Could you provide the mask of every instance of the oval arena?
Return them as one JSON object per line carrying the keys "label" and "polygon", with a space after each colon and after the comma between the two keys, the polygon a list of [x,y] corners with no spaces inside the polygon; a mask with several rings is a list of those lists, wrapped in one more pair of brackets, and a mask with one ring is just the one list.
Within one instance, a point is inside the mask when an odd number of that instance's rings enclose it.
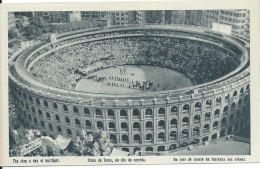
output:
{"label": "oval arena", "polygon": [[242,40],[231,36],[215,34],[199,27],[149,25],[118,28],[84,30],[68,32],[58,35],[56,43],[43,42],[27,49],[16,57],[9,60],[9,87],[20,118],[24,127],[29,128],[37,128],[42,131],[43,135],[48,135],[55,138],[60,134],[66,138],[76,139],[78,132],[84,129],[90,132],[100,129],[106,131],[112,143],[116,147],[133,154],[137,151],[157,152],[162,151],[174,151],[181,147],[220,139],[235,134],[250,122],[249,49]]}

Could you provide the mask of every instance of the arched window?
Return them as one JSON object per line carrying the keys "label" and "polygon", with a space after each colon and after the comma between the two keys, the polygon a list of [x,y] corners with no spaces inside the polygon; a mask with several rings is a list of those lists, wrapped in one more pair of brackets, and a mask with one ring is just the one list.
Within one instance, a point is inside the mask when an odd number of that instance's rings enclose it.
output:
{"label": "arched window", "polygon": [[153,113],[152,109],[148,108],[150,109],[146,109],[145,114],[145,116],[147,116],[151,117],[153,114]]}
{"label": "arched window", "polygon": [[217,97],[216,99],[216,103],[217,105],[221,103],[221,97]]}
{"label": "arched window", "polygon": [[173,114],[175,114],[179,111],[178,110],[177,106],[172,106],[171,109],[171,113]]}
{"label": "arched window", "polygon": [[188,138],[189,134],[187,129],[183,129],[185,130],[182,130],[182,138]]}
{"label": "arched window", "polygon": [[153,127],[153,125],[151,121],[147,121],[146,124],[146,129],[149,129],[147,128],[152,129]]}
{"label": "arched window", "polygon": [[90,114],[90,110],[88,108],[84,108],[84,114],[85,116],[89,116]]}
{"label": "arched window", "polygon": [[134,122],[133,125],[133,129],[136,130],[140,130],[140,123],[138,122]]}
{"label": "arched window", "polygon": [[170,121],[170,125],[172,129],[173,128],[177,127],[177,119],[173,119]]}
{"label": "arched window", "polygon": [[44,101],[44,104],[45,108],[48,108],[48,103],[45,99]]}
{"label": "arched window", "polygon": [[204,132],[209,132],[209,124],[205,124],[204,127]]}
{"label": "arched window", "polygon": [[210,108],[212,103],[212,101],[211,100],[207,100],[206,103],[206,108]]}
{"label": "arched window", "polygon": [[33,107],[31,107],[32,113],[36,114],[35,113],[35,108]]}
{"label": "arched window", "polygon": [[163,108],[159,108],[158,113],[159,117],[164,117],[165,115],[165,109]]}
{"label": "arched window", "polygon": [[40,101],[37,97],[36,99],[36,102],[39,107],[40,105]]}
{"label": "arched window", "polygon": [[249,83],[246,87],[246,90],[249,90]]}
{"label": "arched window", "polygon": [[28,113],[28,117],[31,122],[32,120],[30,113],[29,115]]}
{"label": "arched window", "polygon": [[158,134],[158,141],[164,141],[165,137],[165,133],[162,132]]}
{"label": "arched window", "polygon": [[240,90],[240,94],[243,94],[244,93],[244,89],[243,86]]}
{"label": "arched window", "polygon": [[225,106],[223,110],[223,113],[227,113],[228,111],[228,106]]}
{"label": "arched window", "polygon": [[200,123],[200,114],[199,116],[198,114],[194,116],[194,124],[199,123]]}
{"label": "arched window", "polygon": [[109,129],[113,129],[114,130],[115,129],[115,125],[114,122],[109,122]]}
{"label": "arched window", "polygon": [[232,122],[234,119],[234,115],[232,113],[229,118],[229,122]]}
{"label": "arched window", "polygon": [[128,143],[128,136],[126,135],[122,135],[122,142],[124,143]]}
{"label": "arched window", "polygon": [[214,117],[219,117],[220,113],[220,110],[218,109],[216,109],[214,115]]}
{"label": "arched window", "polygon": [[45,124],[42,120],[40,123],[42,127],[45,127]]}
{"label": "arched window", "polygon": [[26,105],[26,109],[29,110],[29,107],[27,103]]}
{"label": "arched window", "polygon": [[108,117],[114,117],[114,110],[110,109],[108,109],[107,114],[108,112]]}
{"label": "arched window", "polygon": [[58,105],[55,103],[53,103],[53,107],[54,109],[58,109]]}
{"label": "arched window", "polygon": [[120,110],[120,117],[127,117],[127,111],[125,109],[121,109],[123,110]]}
{"label": "arched window", "polygon": [[67,129],[67,134],[68,136],[72,136],[72,131],[69,129]]}
{"label": "arched window", "polygon": [[152,134],[147,134],[146,137],[146,141],[148,141],[148,142],[153,140],[153,138]]}
{"label": "arched window", "polygon": [[226,118],[223,118],[221,122],[221,125],[224,126],[228,123],[227,122]]}
{"label": "arched window", "polygon": [[234,110],[236,106],[236,103],[234,101],[231,106],[231,110]]}
{"label": "arched window", "polygon": [[169,146],[169,150],[174,150],[178,147],[177,146],[176,144],[172,144]]}
{"label": "arched window", "polygon": [[57,126],[57,131],[60,133],[62,133],[62,130],[60,126]]}
{"label": "arched window", "polygon": [[225,100],[228,100],[229,98],[229,94],[226,94],[225,96]]}
{"label": "arched window", "polygon": [[42,118],[43,115],[41,110],[39,108],[38,112],[39,116],[41,116]]}
{"label": "arched window", "polygon": [[152,152],[153,151],[153,147],[148,147],[144,150],[147,151]]}
{"label": "arched window", "polygon": [[135,117],[139,117],[140,115],[140,113],[138,109],[134,109],[133,112],[133,116]]}
{"label": "arched window", "polygon": [[80,113],[79,112],[78,108],[74,106],[73,107],[73,112],[76,114]]}
{"label": "arched window", "polygon": [[124,132],[125,131],[128,129],[128,126],[126,122],[122,122],[121,124],[121,128]]}
{"label": "arched window", "polygon": [[202,141],[203,142],[209,141],[208,140],[208,136],[207,136],[203,138]]}
{"label": "arched window", "polygon": [[182,126],[188,126],[189,122],[189,118],[188,117],[184,117],[182,121]]}
{"label": "arched window", "polygon": [[79,119],[75,119],[75,124],[76,126],[80,126],[80,120]]}
{"label": "arched window", "polygon": [[102,116],[102,112],[100,108],[99,110],[98,108],[94,111],[96,111],[96,115],[97,117],[101,117]]}
{"label": "arched window", "polygon": [[189,105],[187,104],[186,103],[183,107],[183,111],[186,111],[184,112],[189,111]]}
{"label": "arched window", "polygon": [[218,127],[218,121],[215,121],[213,124],[213,129],[217,129]]}
{"label": "arched window", "polygon": [[176,140],[177,138],[177,132],[176,131],[172,131],[170,134],[170,139],[172,140]]}
{"label": "arched window", "polygon": [[212,135],[211,140],[213,140],[217,139],[217,133],[216,133]]}
{"label": "arched window", "polygon": [[135,134],[134,137],[134,143],[140,143],[141,139],[141,138],[139,134]]}
{"label": "arched window", "polygon": [[23,93],[23,96],[26,101],[27,97],[25,93]]}
{"label": "arched window", "polygon": [[36,118],[34,118],[34,121],[35,125],[38,125],[38,122]]}
{"label": "arched window", "polygon": [[51,130],[52,132],[53,129],[52,124],[49,123],[48,126],[50,131]]}
{"label": "arched window", "polygon": [[99,129],[103,129],[103,123],[100,121],[97,122],[97,126]]}
{"label": "arched window", "polygon": [[193,130],[193,136],[198,136],[200,131],[199,132],[199,127],[194,127]]}
{"label": "arched window", "polygon": [[33,102],[33,99],[30,95],[29,98],[30,102]]}
{"label": "arched window", "polygon": [[65,117],[65,122],[68,124],[70,124],[70,119],[67,117]]}
{"label": "arched window", "polygon": [[49,119],[50,121],[51,118],[50,113],[46,112],[46,116],[48,120]]}
{"label": "arched window", "polygon": [[68,107],[65,105],[63,105],[63,108],[64,112],[68,112]]}
{"label": "arched window", "polygon": [[160,120],[158,123],[158,128],[161,129],[165,129],[165,121],[164,120]]}
{"label": "arched window", "polygon": [[242,99],[240,99],[238,103],[239,106],[243,105],[242,104]]}
{"label": "arched window", "polygon": [[60,122],[60,117],[57,115],[55,115],[55,118],[56,122]]}
{"label": "arched window", "polygon": [[114,134],[110,134],[110,142],[115,144],[117,141],[116,136]]}
{"label": "arched window", "polygon": [[195,105],[195,110],[200,110],[201,108],[201,102],[197,102]]}
{"label": "arched window", "polygon": [[88,120],[85,121],[86,128],[91,128],[91,122]]}
{"label": "arched window", "polygon": [[237,91],[234,91],[233,93],[233,97],[236,97],[237,95]]}

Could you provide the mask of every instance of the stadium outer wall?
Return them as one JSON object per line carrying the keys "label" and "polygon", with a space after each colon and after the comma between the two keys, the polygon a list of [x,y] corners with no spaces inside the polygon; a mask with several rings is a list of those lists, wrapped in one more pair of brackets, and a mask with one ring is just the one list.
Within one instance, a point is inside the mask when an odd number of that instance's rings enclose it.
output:
{"label": "stadium outer wall", "polygon": [[[27,56],[41,46],[47,45],[45,43],[28,48],[16,58],[12,58],[9,62],[9,84],[10,94],[18,111],[17,113],[24,127],[29,128],[37,128],[42,131],[43,135],[48,135],[54,138],[60,134],[67,138],[76,139],[78,130],[85,129],[88,131],[95,131],[100,128],[107,132],[111,142],[117,147],[134,154],[136,150],[154,152],[172,150],[192,144],[205,142],[218,139],[237,132],[250,123],[250,109],[249,68],[248,63],[237,69],[229,75],[215,81],[185,89],[137,96],[96,94],[88,93],[82,93],[51,87],[34,80],[27,74],[24,67]],[[62,36],[68,36],[72,37],[82,32],[75,31]],[[196,31],[188,30],[191,33],[197,34]],[[186,91],[198,91],[192,94]],[[246,62],[250,62],[248,58]]]}

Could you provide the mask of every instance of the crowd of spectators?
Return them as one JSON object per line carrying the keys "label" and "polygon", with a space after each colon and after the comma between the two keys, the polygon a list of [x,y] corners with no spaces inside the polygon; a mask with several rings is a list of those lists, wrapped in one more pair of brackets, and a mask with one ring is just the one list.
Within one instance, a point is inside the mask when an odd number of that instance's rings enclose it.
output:
{"label": "crowd of spectators", "polygon": [[[202,83],[210,81],[220,77],[235,69],[239,63],[239,57],[234,53],[219,46],[213,45],[206,42],[188,39],[152,36],[132,36],[134,37],[114,38],[99,41],[95,41],[73,45],[56,51],[42,58],[34,64],[30,71],[31,74],[37,79],[49,85],[67,89],[74,89],[76,84],[82,77],[78,74],[74,72],[79,69],[85,69],[97,63],[111,66],[127,64],[142,64],[166,66],[177,70],[187,75],[197,83]],[[68,43],[79,40],[80,38],[68,40]],[[66,41],[62,41],[63,45]],[[55,44],[58,46],[61,44]],[[42,53],[40,50],[38,53]]]}

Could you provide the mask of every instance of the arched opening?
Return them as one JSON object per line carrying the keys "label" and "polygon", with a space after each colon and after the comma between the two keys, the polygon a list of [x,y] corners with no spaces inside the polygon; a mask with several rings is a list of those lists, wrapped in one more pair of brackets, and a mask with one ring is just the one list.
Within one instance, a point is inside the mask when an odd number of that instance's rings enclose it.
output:
{"label": "arched opening", "polygon": [[120,110],[120,117],[122,117],[126,118],[127,116],[127,112],[124,108],[123,110]]}
{"label": "arched opening", "polygon": [[148,142],[152,142],[153,138],[152,134],[147,134],[146,137],[146,141]]}
{"label": "arched opening", "polygon": [[134,137],[134,143],[140,143],[141,139],[141,138],[139,134],[135,134]]}
{"label": "arched opening", "polygon": [[38,122],[36,118],[34,118],[34,122],[36,126],[38,126]]}
{"label": "arched opening", "polygon": [[48,103],[45,99],[44,101],[44,104],[45,108],[48,108]]}
{"label": "arched opening", "polygon": [[200,140],[198,139],[193,139],[191,142],[191,144],[196,144],[200,142]]}
{"label": "arched opening", "polygon": [[[43,115],[41,110],[39,108],[38,113],[41,118]],[[57,115],[56,114],[56,116],[57,116]]]}
{"label": "arched opening", "polygon": [[91,128],[91,122],[88,120],[85,121],[86,127],[87,128],[89,128],[87,129]]}
{"label": "arched opening", "polygon": [[236,106],[236,103],[234,101],[231,106],[231,110],[234,110]]}
{"label": "arched opening", "polygon": [[50,113],[46,112],[46,116],[48,120],[52,120],[51,119]]}
{"label": "arched opening", "polygon": [[215,121],[213,124],[213,129],[217,129],[218,127],[218,123],[219,125],[218,121]]}
{"label": "arched opening", "polygon": [[129,152],[129,148],[122,148],[122,151]]}
{"label": "arched opening", "polygon": [[193,136],[198,136],[200,132],[199,127],[194,127],[193,130]]}
{"label": "arched opening", "polygon": [[70,124],[70,119],[67,117],[65,117],[65,122],[68,124]]}
{"label": "arched opening", "polygon": [[55,119],[57,123],[58,122],[59,124],[60,120],[60,117],[57,115],[55,115]]}
{"label": "arched opening", "polygon": [[220,110],[218,109],[216,109],[214,115],[214,117],[219,117],[220,113]]}
{"label": "arched opening", "polygon": [[240,94],[243,94],[244,93],[244,89],[243,86],[240,90]]}
{"label": "arched opening", "polygon": [[188,131],[189,130],[186,129],[182,130],[182,138],[183,138],[187,139],[189,135]]}
{"label": "arched opening", "polygon": [[198,114],[194,116],[194,124],[200,123],[200,114],[199,116]]}
{"label": "arched opening", "polygon": [[85,116],[89,116],[90,114],[90,110],[88,108],[84,108],[84,114]]}
{"label": "arched opening", "polygon": [[195,105],[195,110],[200,110],[201,108],[201,102],[197,102]]}
{"label": "arched opening", "polygon": [[138,122],[134,122],[133,125],[133,130],[135,131],[139,131],[140,129],[140,123]]}
{"label": "arched opening", "polygon": [[42,127],[45,127],[45,124],[42,120],[40,123]]}
{"label": "arched opening", "polygon": [[165,108],[159,108],[158,113],[159,118],[160,117],[164,117],[165,115]]}
{"label": "arched opening", "polygon": [[153,125],[151,121],[147,121],[146,124],[146,129],[152,129],[153,127]]}
{"label": "arched opening", "polygon": [[246,87],[246,90],[249,90],[249,83]]}
{"label": "arched opening", "polygon": [[209,132],[209,124],[205,124],[203,128],[204,129],[204,133],[207,132]]}
{"label": "arched opening", "polygon": [[133,112],[133,117],[139,117],[140,115],[140,113],[138,109],[134,109]]}
{"label": "arched opening", "polygon": [[176,140],[177,138],[177,132],[176,131],[172,131],[170,134],[170,140]]}
{"label": "arched opening", "polygon": [[32,113],[35,114],[35,112],[36,112],[34,107],[31,107]]}
{"label": "arched opening", "polygon": [[73,108],[73,112],[76,114],[78,114],[79,113],[78,108],[74,106]]}
{"label": "arched opening", "polygon": [[221,125],[224,126],[228,123],[227,122],[226,118],[223,118],[221,122]]}
{"label": "arched opening", "polygon": [[203,138],[202,141],[203,142],[209,141],[208,140],[208,136],[207,136]]}
{"label": "arched opening", "polygon": [[221,130],[220,135],[220,137],[224,137],[225,135],[225,130]]}
{"label": "arched opening", "polygon": [[228,106],[225,106],[223,110],[223,112],[225,115],[228,111]]}
{"label": "arched opening", "polygon": [[182,121],[182,126],[188,126],[189,122],[189,118],[188,117],[184,117]]}
{"label": "arched opening", "polygon": [[53,103],[53,107],[54,109],[58,109],[58,105],[55,103]]}
{"label": "arched opening", "polygon": [[216,103],[217,105],[221,103],[221,97],[217,97],[216,99]]}
{"label": "arched opening", "polygon": [[153,113],[152,109],[148,108],[150,109],[146,109],[145,114],[146,117],[152,117]]}
{"label": "arched opening", "polygon": [[228,129],[228,133],[226,134],[231,135],[233,131],[232,127],[229,127]]}
{"label": "arched opening", "polygon": [[172,106],[171,109],[171,114],[177,114],[178,110],[177,106]]}
{"label": "arched opening", "polygon": [[114,110],[110,109],[108,109],[107,113],[108,111],[108,117],[112,117],[110,118],[114,117]]}
{"label": "arched opening", "polygon": [[173,128],[177,127],[177,119],[172,119],[170,122],[170,127]]}
{"label": "arched opening", "polygon": [[33,102],[33,99],[30,95],[29,98],[30,102]]}
{"label": "arched opening", "polygon": [[110,142],[116,144],[117,140],[115,135],[114,134],[110,134]]}
{"label": "arched opening", "polygon": [[233,122],[234,118],[234,115],[232,113],[229,118],[229,122]]}
{"label": "arched opening", "polygon": [[121,130],[123,131],[127,131],[128,130],[128,126],[126,122],[122,122],[121,125]]}
{"label": "arched opening", "polygon": [[63,105],[63,108],[64,112],[68,112],[68,107],[65,105]]}
{"label": "arched opening", "polygon": [[225,96],[225,100],[228,100],[229,98],[229,94],[226,94]]}
{"label": "arched opening", "polygon": [[122,135],[122,142],[124,143],[128,143],[128,136],[126,135]]}
{"label": "arched opening", "polygon": [[62,133],[62,130],[60,126],[57,126],[57,129],[58,133]]}
{"label": "arched opening", "polygon": [[174,150],[178,147],[177,146],[176,144],[172,144],[169,146],[169,150]]}
{"label": "arched opening", "polygon": [[72,131],[69,129],[67,129],[67,134],[68,136],[72,136]]}
{"label": "arched opening", "polygon": [[238,106],[241,106],[242,104],[242,100],[241,98],[238,102]]}
{"label": "arched opening", "polygon": [[233,93],[233,97],[236,97],[237,95],[237,91],[234,91]]}
{"label": "arched opening", "polygon": [[153,152],[151,151],[153,151],[153,147],[148,147],[144,150],[147,151]]}
{"label": "arched opening", "polygon": [[75,125],[78,127],[80,127],[80,120],[79,119],[75,119]]}
{"label": "arched opening", "polygon": [[205,114],[205,118],[206,122],[208,120],[210,120],[210,112],[206,112]]}
{"label": "arched opening", "polygon": [[207,100],[206,103],[206,108],[210,108],[212,104],[212,101],[211,100]]}
{"label": "arched opening", "polygon": [[96,108],[98,109],[95,110],[96,116],[97,117],[102,117],[102,113],[101,109]]}
{"label": "arched opening", "polygon": [[185,147],[189,145],[188,144],[187,142],[183,142],[182,144],[181,142],[181,147]]}
{"label": "arched opening", "polygon": [[40,101],[37,97],[36,99],[36,102],[39,107],[40,105]]}
{"label": "arched opening", "polygon": [[162,132],[158,134],[158,141],[160,142],[164,141],[165,137],[165,134]]}
{"label": "arched opening", "polygon": [[115,128],[115,123],[113,122],[109,122],[109,130],[114,130]]}
{"label": "arched opening", "polygon": [[100,121],[97,122],[97,127],[98,129],[102,129],[103,131],[103,123]]}
{"label": "arched opening", "polygon": [[189,105],[187,104],[186,103],[183,107],[183,113],[185,113],[189,111]]}
{"label": "arched opening", "polygon": [[165,151],[165,146],[159,146],[158,149],[158,151]]}
{"label": "arched opening", "polygon": [[161,129],[165,129],[165,121],[164,120],[160,120],[158,123],[158,128]]}

